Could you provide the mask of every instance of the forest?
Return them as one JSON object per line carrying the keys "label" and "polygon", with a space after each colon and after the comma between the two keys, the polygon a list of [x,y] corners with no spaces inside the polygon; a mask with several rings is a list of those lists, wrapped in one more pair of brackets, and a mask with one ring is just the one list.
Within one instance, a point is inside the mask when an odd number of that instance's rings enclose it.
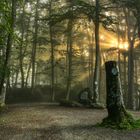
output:
{"label": "forest", "polygon": [[[5,140],[15,139],[22,140],[42,139],[47,140],[79,140],[97,140],[121,140],[125,139],[140,140],[140,132],[140,102],[140,0],[48,0],[0,0],[0,129],[4,129],[0,134],[0,140],[6,132]],[[114,129],[136,129],[133,136],[131,131],[123,137],[123,133],[119,137],[119,131],[115,135]],[[93,132],[96,127],[101,127],[106,134],[109,126],[111,133],[105,137],[98,135],[100,133],[98,129]],[[73,123],[74,115],[77,120]],[[30,128],[31,128],[29,136],[27,133]],[[47,121],[44,125],[41,121]],[[83,134],[81,131],[85,131],[86,135]],[[57,128],[60,125],[61,130]],[[81,124],[82,120],[86,121]],[[11,127],[14,130],[11,132]],[[79,132],[79,135],[74,134]],[[82,113],[83,118],[80,117]]]}

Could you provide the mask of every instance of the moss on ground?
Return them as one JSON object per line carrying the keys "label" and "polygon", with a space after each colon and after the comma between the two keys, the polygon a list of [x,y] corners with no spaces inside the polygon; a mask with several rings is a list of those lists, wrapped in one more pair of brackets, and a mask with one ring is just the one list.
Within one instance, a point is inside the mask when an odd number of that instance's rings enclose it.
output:
{"label": "moss on ground", "polygon": [[94,103],[92,102],[89,107],[95,109],[105,109],[105,105],[101,103]]}
{"label": "moss on ground", "polygon": [[67,100],[63,99],[59,101],[60,105],[60,106],[71,107],[82,107],[82,104],[79,103],[75,101]]}
{"label": "moss on ground", "polygon": [[116,129],[123,130],[127,130],[140,129],[140,118],[139,120],[135,120],[131,114],[129,113],[127,113],[127,116],[123,118],[123,119],[119,121],[115,121],[111,119],[108,117],[104,119],[102,123],[97,125],[97,126],[102,127]]}

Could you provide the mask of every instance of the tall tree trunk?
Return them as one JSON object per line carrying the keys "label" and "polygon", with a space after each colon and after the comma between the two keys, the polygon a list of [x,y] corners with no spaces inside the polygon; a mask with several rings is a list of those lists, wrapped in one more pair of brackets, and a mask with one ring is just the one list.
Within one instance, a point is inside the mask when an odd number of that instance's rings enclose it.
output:
{"label": "tall tree trunk", "polygon": [[72,34],[73,22],[74,21],[70,19],[68,22],[68,29],[67,44],[67,52],[68,50],[67,55],[68,59],[67,60],[68,63],[67,68],[68,66],[67,72],[68,70],[67,75],[67,90],[66,99],[69,100],[71,89],[72,74],[72,51],[73,47]]}
{"label": "tall tree trunk", "polygon": [[35,30],[33,36],[33,41],[32,56],[32,76],[31,85],[32,93],[35,86],[35,70],[36,56],[37,43],[38,31],[38,12],[39,0],[36,1],[35,13],[35,17],[34,26]]}
{"label": "tall tree trunk", "polygon": [[106,76],[107,92],[107,106],[109,117],[117,120],[118,118],[121,119],[118,117],[121,117],[121,111],[124,111],[120,109],[124,109],[123,97],[122,92],[120,80],[119,68],[118,70],[117,66],[117,62],[113,61],[108,61],[110,62],[106,62]]}
{"label": "tall tree trunk", "polygon": [[25,1],[23,4],[22,15],[21,28],[21,41],[19,53],[19,62],[20,66],[21,80],[21,88],[24,88],[24,75],[23,62],[24,61],[23,50],[24,36],[25,31],[24,26],[24,24],[25,20],[24,22],[25,18]]}
{"label": "tall tree trunk", "polygon": [[[66,92],[66,100],[69,100],[70,96],[71,89],[72,75],[72,61],[73,47],[73,40],[72,36],[73,32],[73,12],[72,10],[72,14],[71,17],[68,22],[67,29],[67,85],[66,89],[67,87]],[[73,2],[75,1],[71,0],[67,0],[67,1],[69,8],[72,8],[73,9]]]}
{"label": "tall tree trunk", "polygon": [[135,60],[135,109],[138,109],[139,105],[138,104],[139,100],[138,102],[139,99],[137,98],[139,97],[138,92],[138,73],[137,60]]}
{"label": "tall tree trunk", "polygon": [[[25,33],[25,29],[24,25],[25,19],[25,6],[26,2],[24,0],[23,5],[22,14],[21,29],[21,35],[22,33],[21,38],[20,50],[19,55],[20,53],[19,58],[20,69],[21,77],[21,87],[22,89],[25,85],[25,79],[26,81],[25,77],[24,68],[23,64],[25,55],[27,49],[28,43],[28,39],[29,35],[28,32],[30,24],[30,17],[29,17],[27,26],[26,31],[26,36]],[[24,43],[24,36],[25,38],[25,46]]]}
{"label": "tall tree trunk", "polygon": [[94,36],[93,32],[90,38],[90,34],[88,31],[88,33],[89,39],[88,37],[89,43],[89,84],[91,95],[90,95],[93,100],[93,84],[94,70],[93,71],[94,67],[93,69],[94,65]]}
{"label": "tall tree trunk", "polygon": [[124,102],[127,107],[127,101],[128,97],[127,92],[127,76],[126,78],[127,74],[127,63],[126,59],[127,57],[124,53],[124,85],[123,83],[124,87]]}
{"label": "tall tree trunk", "polygon": [[138,108],[140,111],[140,90],[139,93],[139,104]]}
{"label": "tall tree trunk", "polygon": [[24,76],[23,63],[23,58],[22,59],[21,57],[23,57],[22,55],[22,51],[20,47],[20,49],[20,68],[21,78],[21,88],[24,88]]}
{"label": "tall tree trunk", "polygon": [[26,88],[28,85],[28,81],[30,74],[31,66],[31,62],[30,62],[28,67],[26,77],[25,84]]}
{"label": "tall tree trunk", "polygon": [[129,52],[128,59],[128,105],[127,105],[129,109],[133,109],[134,105],[134,58],[133,60],[134,56],[133,51],[134,45],[132,41],[130,41],[130,46],[129,50],[128,54]]}
{"label": "tall tree trunk", "polygon": [[[16,0],[12,0],[12,5],[11,16],[9,22],[10,20],[10,30],[8,36],[6,48],[6,52],[3,68],[3,72],[0,82],[0,95],[2,95],[3,91],[2,93],[3,89],[3,86],[5,81],[6,75],[8,69],[8,65],[11,52],[11,50],[13,39],[13,35],[15,22],[16,14]],[[3,102],[5,102],[4,100]]]}
{"label": "tall tree trunk", "polygon": [[131,34],[130,30],[132,27],[130,25],[130,17],[128,17],[132,15],[131,14],[129,10],[128,9],[124,9],[125,18],[127,27],[128,28],[127,33],[128,40],[129,44],[128,57],[128,105],[127,105],[129,109],[133,109],[134,107],[134,47],[135,39],[135,35],[137,24],[135,24],[133,31],[133,36],[132,33]]}
{"label": "tall tree trunk", "polygon": [[98,103],[99,101],[99,86],[100,72],[100,53],[99,38],[99,0],[96,0],[96,13],[95,28],[95,37],[96,51],[95,66],[94,77],[94,81],[93,86],[94,84],[93,88],[94,86],[94,103]]}
{"label": "tall tree trunk", "polygon": [[[53,28],[51,24],[49,28],[50,37],[51,51],[51,87],[52,101],[55,101],[55,95],[54,84],[54,79],[55,81],[54,77],[55,79],[54,74],[54,49],[55,45],[54,47],[53,36]],[[49,15],[53,14],[52,13],[52,0],[50,0],[49,5]]]}
{"label": "tall tree trunk", "polygon": [[93,69],[94,65],[94,49],[93,51],[94,44],[93,46],[94,42],[94,35],[92,33],[92,37],[91,50],[91,69],[90,67],[91,71],[91,75],[90,80],[91,78],[90,82],[91,80],[91,90],[90,88],[91,92],[92,95],[91,96],[93,100],[93,92],[94,94],[93,89],[94,88],[93,85],[94,71],[94,67]]}
{"label": "tall tree trunk", "polygon": [[14,88],[17,87],[18,79],[19,73],[19,69],[16,70],[16,75],[14,84]]}
{"label": "tall tree trunk", "polygon": [[[133,39],[131,39],[130,35],[130,31],[128,31],[128,35],[129,45],[130,46],[128,52],[128,108],[130,109],[134,109],[134,47],[135,39],[135,35],[134,35],[133,34]],[[136,34],[135,33],[136,25],[134,28],[134,34]]]}
{"label": "tall tree trunk", "polygon": [[[13,82],[14,76],[10,76],[12,75],[9,73],[7,77],[6,84],[6,89],[7,91],[10,87],[11,89],[11,84],[13,87]],[[11,80],[10,78],[11,77]]]}
{"label": "tall tree trunk", "polygon": [[[30,27],[31,17],[29,17],[27,26],[26,30],[26,34],[25,41],[26,42],[25,45],[23,54],[25,57],[25,55],[27,51],[28,42],[29,32],[28,31]],[[29,63],[27,69],[27,71],[25,79],[25,87],[29,86],[28,85],[28,80],[30,76],[30,72],[32,65],[32,58],[29,58]]]}

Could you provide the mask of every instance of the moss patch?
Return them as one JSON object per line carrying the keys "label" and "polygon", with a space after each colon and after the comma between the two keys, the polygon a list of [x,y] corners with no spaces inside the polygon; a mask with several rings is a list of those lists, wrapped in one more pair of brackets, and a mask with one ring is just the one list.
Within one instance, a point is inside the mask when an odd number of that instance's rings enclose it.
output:
{"label": "moss patch", "polygon": [[71,107],[81,107],[83,106],[79,103],[75,101],[67,100],[63,99],[59,101],[60,105],[60,106]]}
{"label": "moss patch", "polygon": [[128,130],[139,129],[140,127],[140,118],[139,120],[135,120],[131,114],[127,113],[127,117],[126,115],[122,120],[118,121],[115,121],[108,117],[104,119],[102,123],[97,125],[97,126],[102,127],[115,129],[124,130]]}
{"label": "moss patch", "polygon": [[90,106],[90,108],[97,109],[105,109],[105,105],[101,103],[91,103]]}

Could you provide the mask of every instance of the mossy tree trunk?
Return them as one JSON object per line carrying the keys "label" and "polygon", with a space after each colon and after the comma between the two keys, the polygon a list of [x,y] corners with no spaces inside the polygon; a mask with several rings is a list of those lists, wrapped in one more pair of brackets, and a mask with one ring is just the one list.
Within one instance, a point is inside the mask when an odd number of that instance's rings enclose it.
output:
{"label": "mossy tree trunk", "polygon": [[107,119],[107,121],[110,121],[118,124],[124,122],[124,121],[129,123],[129,120],[133,118],[129,118],[132,116],[130,115],[129,115],[125,109],[124,105],[122,92],[120,80],[119,71],[118,66],[116,61],[110,61],[105,63],[106,73],[106,78],[107,100],[107,104],[108,116],[105,120],[104,118],[104,123]]}

